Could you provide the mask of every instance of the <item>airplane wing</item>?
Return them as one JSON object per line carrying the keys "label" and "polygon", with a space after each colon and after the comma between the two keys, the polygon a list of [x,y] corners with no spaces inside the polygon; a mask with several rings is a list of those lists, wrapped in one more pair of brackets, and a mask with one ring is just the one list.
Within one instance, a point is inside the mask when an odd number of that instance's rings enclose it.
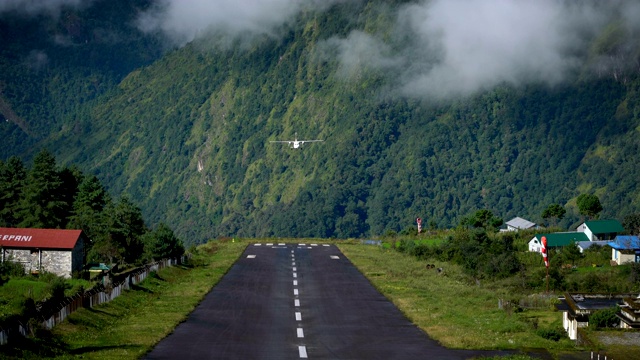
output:
{"label": "airplane wing", "polygon": [[290,143],[293,141],[270,141],[270,143]]}
{"label": "airplane wing", "polygon": [[322,142],[325,140],[300,140],[301,143],[312,142]]}

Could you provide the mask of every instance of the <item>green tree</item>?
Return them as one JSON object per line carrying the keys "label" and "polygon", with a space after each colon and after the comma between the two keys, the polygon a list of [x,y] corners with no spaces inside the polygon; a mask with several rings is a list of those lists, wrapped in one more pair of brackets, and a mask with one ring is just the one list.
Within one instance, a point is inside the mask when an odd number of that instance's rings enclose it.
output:
{"label": "green tree", "polygon": [[552,204],[551,204],[543,211],[542,215],[541,215],[543,219],[552,219],[552,222],[553,226],[557,226],[557,221],[563,219],[566,213],[566,209],[560,205],[556,203]]}
{"label": "green tree", "polygon": [[7,161],[0,164],[0,226],[7,227],[16,227],[21,220],[18,215],[22,190],[27,172],[23,164],[22,160],[16,157],[10,157]]}
{"label": "green tree", "polygon": [[65,209],[65,203],[62,197],[63,183],[57,170],[55,157],[46,149],[38,153],[34,159],[34,163],[32,169],[28,172],[23,189],[23,195],[21,200],[20,215],[22,220],[18,226],[22,227],[45,228],[59,228],[64,221]]}
{"label": "green tree", "polygon": [[635,214],[628,215],[624,218],[622,224],[625,230],[628,234],[635,235],[640,235],[640,213],[633,213]]}
{"label": "green tree", "polygon": [[620,321],[616,315],[618,311],[618,307],[614,307],[595,311],[590,315],[589,320],[589,326],[593,326],[596,328],[608,328],[615,327]]}
{"label": "green tree", "polygon": [[578,209],[580,214],[588,217],[592,219],[598,217],[598,215],[603,209],[599,199],[596,195],[592,194],[580,194],[577,199],[577,203]]}
{"label": "green tree", "polygon": [[158,260],[165,258],[176,258],[184,254],[184,246],[182,242],[166,224],[160,223],[158,227],[153,231],[147,232],[144,236],[145,253],[148,258]]}
{"label": "green tree", "polygon": [[86,245],[89,252],[93,243],[108,236],[107,231],[108,223],[105,209],[111,202],[111,198],[96,176],[86,176],[80,184],[77,195],[73,204],[73,209],[72,214],[69,219],[68,228],[77,229],[82,229],[90,240],[90,244]]}
{"label": "green tree", "polygon": [[61,181],[60,194],[60,200],[63,202],[61,212],[62,223],[58,226],[66,228],[69,221],[69,217],[72,215],[74,202],[79,190],[79,185],[85,177],[80,169],[74,165],[69,166],[71,167],[66,167],[59,171],[59,176]]}
{"label": "green tree", "polygon": [[461,224],[462,225],[470,226],[476,228],[493,229],[497,228],[503,224],[503,219],[500,218],[493,215],[492,211],[485,209],[476,211],[473,215],[462,219]]}
{"label": "green tree", "polygon": [[141,210],[130,201],[125,195],[115,206],[109,208],[107,212],[108,220],[108,238],[114,248],[117,249],[117,259],[123,263],[133,264],[141,261],[144,250],[144,245],[142,241],[142,237],[147,231],[142,215]]}
{"label": "green tree", "polygon": [[572,242],[572,243],[565,246],[560,249],[558,256],[561,261],[556,263],[559,267],[564,263],[570,263],[574,266],[577,259],[578,260],[584,256],[581,252],[576,242]]}

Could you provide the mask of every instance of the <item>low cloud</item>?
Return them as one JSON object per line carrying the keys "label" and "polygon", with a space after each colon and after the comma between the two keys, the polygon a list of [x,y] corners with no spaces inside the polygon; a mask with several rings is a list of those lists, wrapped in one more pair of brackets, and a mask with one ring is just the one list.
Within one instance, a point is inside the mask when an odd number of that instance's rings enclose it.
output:
{"label": "low cloud", "polygon": [[[503,84],[519,85],[533,83],[542,83],[553,86],[576,76],[590,61],[608,71],[613,65],[605,62],[616,62],[615,66],[621,67],[629,58],[624,45],[637,43],[640,26],[640,6],[637,2],[620,0],[603,2],[595,1],[534,0],[528,1],[506,0],[432,0],[402,6],[397,14],[396,43],[385,44],[371,35],[352,34],[344,38],[327,41],[324,46],[332,46],[343,68],[351,68],[355,65],[376,68],[392,75],[395,86],[394,92],[409,96],[435,98],[448,98],[456,96],[465,96]],[[612,25],[618,28],[614,39],[621,43],[617,59],[608,56],[601,61],[593,58],[592,43]]]}
{"label": "low cloud", "polygon": [[276,37],[279,29],[290,21],[303,10],[324,9],[339,0],[241,0],[160,0],[150,9],[140,14],[137,23],[141,30],[147,32],[160,32],[170,39],[174,45],[183,45],[197,38],[213,33],[231,37],[263,35]]}

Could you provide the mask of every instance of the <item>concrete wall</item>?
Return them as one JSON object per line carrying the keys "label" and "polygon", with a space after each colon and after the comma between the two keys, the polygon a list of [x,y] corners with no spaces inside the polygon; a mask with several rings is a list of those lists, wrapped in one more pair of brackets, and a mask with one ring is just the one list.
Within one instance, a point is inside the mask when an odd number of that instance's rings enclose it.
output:
{"label": "concrete wall", "polygon": [[616,249],[612,249],[612,260],[613,260],[619,265],[621,265],[625,263],[634,262],[636,261],[636,257],[635,253],[626,254]]}

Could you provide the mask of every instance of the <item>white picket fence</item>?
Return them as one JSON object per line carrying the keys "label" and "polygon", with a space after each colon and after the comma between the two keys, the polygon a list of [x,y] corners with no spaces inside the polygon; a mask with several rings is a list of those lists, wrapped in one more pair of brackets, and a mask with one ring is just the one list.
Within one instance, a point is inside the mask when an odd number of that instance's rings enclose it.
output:
{"label": "white picket fence", "polygon": [[[42,316],[41,323],[43,327],[50,329],[62,322],[72,313],[82,307],[86,307],[90,308],[113,300],[122,294],[124,290],[129,290],[132,286],[140,283],[146,279],[152,272],[156,272],[163,268],[179,264],[183,259],[165,259],[147,265],[131,272],[111,286],[106,287],[101,284],[96,286],[87,292],[79,293],[71,297],[66,298],[56,306],[57,310],[51,311],[46,311],[46,317]],[[15,334],[19,334],[26,337],[31,332],[28,324],[19,323],[11,328],[5,329],[0,326],[0,345],[6,344],[9,340],[10,335]]]}

